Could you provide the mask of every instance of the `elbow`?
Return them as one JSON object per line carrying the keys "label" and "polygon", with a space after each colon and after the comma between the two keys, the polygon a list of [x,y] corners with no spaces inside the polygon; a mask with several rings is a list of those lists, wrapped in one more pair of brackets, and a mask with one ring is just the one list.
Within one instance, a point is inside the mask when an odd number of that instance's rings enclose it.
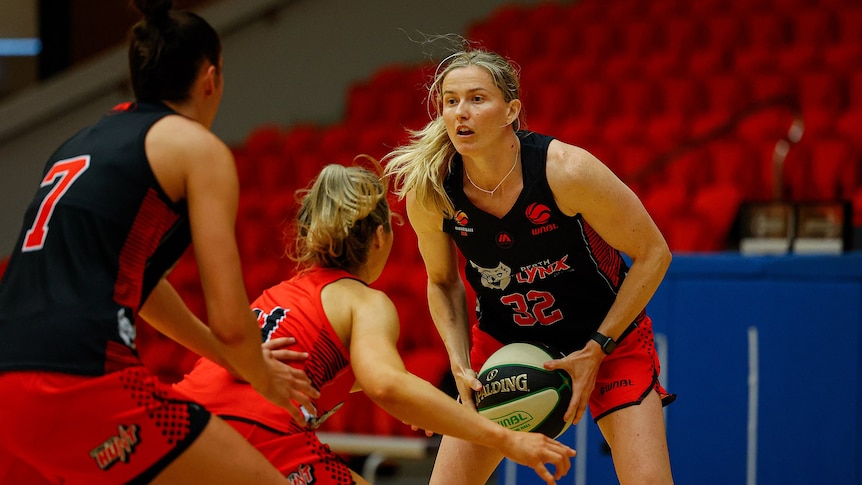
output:
{"label": "elbow", "polygon": [[394,405],[400,402],[400,392],[403,386],[393,379],[374,379],[371,383],[362,383],[362,388],[367,397],[384,409],[392,409]]}
{"label": "elbow", "polygon": [[249,330],[236,325],[232,325],[227,323],[215,322],[210,322],[210,330],[216,340],[223,345],[229,347],[241,346],[252,334]]}
{"label": "elbow", "polygon": [[657,260],[659,264],[660,268],[663,273],[668,269],[672,261],[673,257],[671,252],[666,242],[664,242],[661,246],[657,251]]}
{"label": "elbow", "polygon": [[634,264],[642,265],[643,268],[650,268],[650,271],[661,275],[665,274],[671,263],[672,259],[672,254],[665,240],[661,237],[657,242],[647,247],[646,250],[637,256],[632,256],[632,260]]}

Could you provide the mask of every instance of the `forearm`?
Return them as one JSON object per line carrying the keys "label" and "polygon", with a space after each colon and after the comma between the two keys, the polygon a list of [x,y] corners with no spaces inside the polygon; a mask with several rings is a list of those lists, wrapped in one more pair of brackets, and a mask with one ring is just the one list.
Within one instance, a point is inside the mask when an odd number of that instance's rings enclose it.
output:
{"label": "forearm", "polygon": [[429,309],[432,319],[447,350],[452,365],[468,366],[469,360],[470,338],[469,320],[467,315],[466,296],[463,284],[459,280],[455,283],[443,284],[428,282],[428,295]]}
{"label": "forearm", "polygon": [[619,290],[614,303],[609,310],[598,331],[615,339],[619,337],[637,316],[647,305],[663,279],[671,260],[671,253],[664,247],[657,247],[645,256],[635,259],[624,281]]}
{"label": "forearm", "polygon": [[[259,386],[268,385],[270,381],[269,370],[263,358],[261,347],[262,342],[260,330],[251,310],[234,315],[230,331],[222,333],[217,331],[216,326],[211,323],[217,352],[226,363],[226,368],[243,379],[262,391]],[[233,324],[241,322],[241,326]]]}
{"label": "forearm", "polygon": [[219,352],[219,345],[208,326],[192,313],[180,296],[169,282],[163,278],[156,286],[151,294],[139,311],[139,315],[149,324],[158,331],[201,356],[208,358],[230,370],[230,366]]}
{"label": "forearm", "polygon": [[364,389],[371,399],[392,415],[405,422],[423,429],[469,441],[491,448],[501,449],[501,441],[506,439],[506,430],[492,421],[480,415],[470,407],[462,405],[426,381],[405,371],[385,378],[385,384],[380,380],[369,389]]}

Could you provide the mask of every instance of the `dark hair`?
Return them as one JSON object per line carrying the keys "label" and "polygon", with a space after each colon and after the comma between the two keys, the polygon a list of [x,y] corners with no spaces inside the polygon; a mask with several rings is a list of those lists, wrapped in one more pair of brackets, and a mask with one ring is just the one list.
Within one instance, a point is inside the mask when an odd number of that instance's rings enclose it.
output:
{"label": "dark hair", "polygon": [[204,61],[208,61],[218,68],[221,55],[221,44],[217,32],[202,18],[192,12],[172,10],[174,0],[132,0],[144,17],[132,27],[129,51],[129,63],[132,87],[137,99],[143,101],[182,101],[187,99],[193,84]]}

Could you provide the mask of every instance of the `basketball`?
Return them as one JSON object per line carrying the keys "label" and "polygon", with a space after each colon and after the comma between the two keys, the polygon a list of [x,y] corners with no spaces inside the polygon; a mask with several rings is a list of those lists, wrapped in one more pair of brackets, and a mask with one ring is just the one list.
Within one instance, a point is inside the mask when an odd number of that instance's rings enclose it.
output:
{"label": "basketball", "polygon": [[505,345],[490,356],[479,372],[478,380],[483,384],[483,390],[474,392],[474,400],[479,413],[505,427],[517,431],[538,432],[553,438],[559,437],[572,423],[563,419],[572,396],[571,377],[563,370],[544,370],[543,363],[549,360],[561,358],[564,354],[544,345],[520,342]]}

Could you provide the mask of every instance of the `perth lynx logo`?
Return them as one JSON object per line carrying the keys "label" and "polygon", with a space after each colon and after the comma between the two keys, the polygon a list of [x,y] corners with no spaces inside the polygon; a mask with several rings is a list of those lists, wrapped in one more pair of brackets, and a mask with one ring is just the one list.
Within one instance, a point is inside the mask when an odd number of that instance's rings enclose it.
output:
{"label": "perth lynx logo", "polygon": [[138,430],[138,426],[133,424],[127,427],[123,425],[118,425],[118,434],[109,438],[90,452],[90,456],[93,458],[100,469],[106,470],[119,461],[124,463],[129,461],[130,457],[139,441]]}

